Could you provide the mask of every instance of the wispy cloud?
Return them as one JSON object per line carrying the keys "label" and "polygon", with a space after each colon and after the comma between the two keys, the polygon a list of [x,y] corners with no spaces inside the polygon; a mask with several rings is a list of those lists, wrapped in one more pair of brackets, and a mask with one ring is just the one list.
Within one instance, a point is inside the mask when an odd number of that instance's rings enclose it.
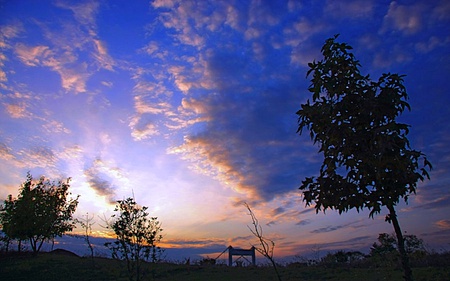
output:
{"label": "wispy cloud", "polygon": [[436,226],[442,229],[450,229],[450,220],[447,220],[443,219],[445,220],[440,220],[436,222],[435,223]]}
{"label": "wispy cloud", "polygon": [[[73,11],[73,19],[68,18],[62,23],[60,30],[52,30],[46,22],[41,22],[37,20],[32,21],[41,29],[48,41],[46,45],[40,45],[32,46],[21,43],[17,43],[14,47],[17,56],[26,66],[45,66],[56,72],[60,75],[62,87],[68,92],[83,93],[87,91],[86,85],[87,81],[96,70],[104,69],[112,71],[116,62],[109,55],[104,42],[98,39],[96,23],[96,15],[100,5],[96,2],[89,2],[75,5],[71,5],[63,1],[57,1],[56,6],[63,9],[67,9]],[[81,59],[80,52],[86,52],[90,53],[92,60]]]}
{"label": "wispy cloud", "polygon": [[23,149],[20,151],[18,153],[23,167],[33,168],[38,167],[45,168],[50,170],[54,170],[56,166],[58,160],[57,156],[51,148],[44,146],[36,146],[27,149]]}
{"label": "wispy cloud", "polygon": [[311,233],[317,234],[322,233],[332,232],[341,229],[349,227],[354,228],[359,228],[365,226],[360,224],[362,220],[361,219],[356,221],[355,221],[345,224],[340,225],[336,225],[332,226],[333,225],[328,225],[328,226],[316,229],[311,231]]}
{"label": "wispy cloud", "polygon": [[13,22],[15,23],[0,26],[0,88],[6,88],[5,82],[7,82],[7,75],[4,69],[4,65],[7,60],[7,56],[4,52],[13,47],[11,45],[11,40],[18,36],[23,30],[23,27],[21,23],[17,21]]}
{"label": "wispy cloud", "polygon": [[87,27],[91,30],[97,30],[96,26],[95,19],[99,6],[99,2],[95,1],[89,1],[82,3],[72,4],[67,1],[61,0],[54,2],[58,8],[68,9],[72,11],[76,20],[83,25]]}
{"label": "wispy cloud", "polygon": [[14,159],[15,157],[12,153],[12,149],[7,145],[4,143],[0,143],[0,157],[1,159],[9,161]]}
{"label": "wispy cloud", "polygon": [[79,145],[70,145],[72,146],[65,147],[62,151],[58,153],[58,156],[62,159],[68,160],[72,160],[78,158],[82,155],[83,151],[82,147]]}

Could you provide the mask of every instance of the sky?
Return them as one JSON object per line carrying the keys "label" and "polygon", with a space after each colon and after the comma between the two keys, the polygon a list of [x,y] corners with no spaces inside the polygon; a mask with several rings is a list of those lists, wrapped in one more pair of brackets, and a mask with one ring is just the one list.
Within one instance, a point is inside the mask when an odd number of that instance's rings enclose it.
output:
{"label": "sky", "polygon": [[275,257],[303,255],[320,249],[324,252],[341,249],[367,251],[380,232],[393,233],[393,227],[384,221],[387,210],[370,220],[367,211],[350,211],[341,215],[331,210],[317,214],[312,206],[306,208],[298,188],[304,178],[318,174],[322,156],[307,134],[297,135],[297,110],[309,97],[308,62],[321,59],[320,49],[327,38],[340,34],[338,41],[348,43],[362,66],[361,71],[375,79],[387,72],[403,74],[412,110],[403,114],[399,120],[411,125],[409,137],[412,148],[424,152],[432,164],[431,180],[419,184],[416,195],[410,197],[409,204],[400,203],[397,208],[401,226],[405,232],[419,236],[430,249],[450,251],[450,127],[448,80],[450,73],[450,2],[444,0],[410,1],[262,1],[192,1],[188,0],[122,1],[64,1],[0,0],[0,199],[4,200],[9,193],[16,196],[28,170],[35,178],[44,175],[54,180],[71,177],[71,196],[80,195],[76,218],[88,213],[95,216],[94,236],[108,236],[100,218],[111,217],[116,201],[132,196],[163,224],[164,247],[191,250],[201,254],[219,253],[229,245],[246,248],[257,243],[248,228],[252,221],[242,202],[247,202],[259,220],[264,235],[275,241]]}

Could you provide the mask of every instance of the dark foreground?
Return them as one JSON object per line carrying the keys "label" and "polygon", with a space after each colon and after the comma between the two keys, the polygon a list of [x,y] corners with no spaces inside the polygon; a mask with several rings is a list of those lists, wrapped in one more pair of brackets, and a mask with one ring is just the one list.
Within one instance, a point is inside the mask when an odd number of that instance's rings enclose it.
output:
{"label": "dark foreground", "polygon": [[[0,258],[0,280],[44,280],[48,281],[75,280],[129,280],[125,263],[119,261],[103,258],[83,258],[64,252],[44,253],[34,256],[27,254],[4,256]],[[166,263],[146,264],[142,267],[143,276],[140,280],[181,280],[185,281],[192,280],[198,281],[205,280],[255,280],[259,281],[268,280],[279,280],[270,266],[256,267],[231,268],[225,265],[205,266],[194,266]],[[373,268],[354,268],[342,266],[332,268],[320,267],[303,267],[292,265],[279,268],[282,280],[327,280],[331,281],[356,280],[372,281],[381,280],[402,280],[402,271],[398,269],[385,267]],[[416,281],[427,280],[446,281],[450,280],[450,266],[429,266],[427,267],[417,267],[413,268],[414,277]]]}

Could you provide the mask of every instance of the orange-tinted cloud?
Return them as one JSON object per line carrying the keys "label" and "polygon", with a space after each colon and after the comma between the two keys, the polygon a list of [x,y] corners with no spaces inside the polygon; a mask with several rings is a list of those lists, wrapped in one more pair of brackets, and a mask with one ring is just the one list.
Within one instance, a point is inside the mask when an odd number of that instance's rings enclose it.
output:
{"label": "orange-tinted cloud", "polygon": [[443,229],[450,229],[450,220],[440,220],[436,222],[435,221],[435,225],[440,228]]}

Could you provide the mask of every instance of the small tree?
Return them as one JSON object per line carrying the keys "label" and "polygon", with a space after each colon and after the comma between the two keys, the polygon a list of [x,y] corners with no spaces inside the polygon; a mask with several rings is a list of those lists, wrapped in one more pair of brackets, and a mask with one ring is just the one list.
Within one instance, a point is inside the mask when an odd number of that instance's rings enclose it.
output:
{"label": "small tree", "polygon": [[22,185],[18,198],[13,200],[11,194],[4,203],[0,217],[5,235],[10,239],[19,241],[19,248],[21,240],[29,240],[32,249],[35,254],[39,252],[42,246],[44,241],[54,241],[54,237],[60,237],[65,233],[72,230],[75,226],[72,216],[75,211],[78,204],[78,198],[68,200],[70,181],[70,177],[64,181],[53,182],[42,177],[37,181],[33,180],[32,176],[28,172],[26,181]]}
{"label": "small tree", "polygon": [[262,255],[269,260],[274,269],[276,274],[279,281],[281,281],[281,277],[278,270],[276,263],[273,257],[275,245],[274,241],[267,238],[263,236],[263,232],[262,228],[259,224],[258,220],[248,204],[244,202],[244,205],[248,210],[252,220],[252,227],[247,226],[252,234],[257,238],[261,247],[255,247],[256,250]]}
{"label": "small tree", "polygon": [[162,232],[161,224],[156,217],[150,217],[146,211],[148,207],[137,205],[133,198],[126,198],[128,199],[118,201],[114,211],[119,212],[119,215],[112,215],[112,221],[107,222],[108,227],[112,229],[116,236],[116,241],[112,243],[104,243],[111,250],[113,258],[125,260],[127,264],[127,268],[130,280],[140,280],[141,274],[141,261],[148,260],[155,263],[158,259],[157,255],[159,250],[158,244],[162,238],[161,232]]}
{"label": "small tree", "polygon": [[76,222],[81,225],[81,226],[84,230],[84,233],[83,238],[87,244],[90,251],[90,255],[93,262],[94,260],[94,248],[90,240],[90,237],[92,233],[92,226],[96,223],[93,220],[94,216],[89,216],[89,212],[85,214],[82,219],[76,219]]}
{"label": "small tree", "polygon": [[[324,159],[318,177],[307,177],[300,187],[304,196],[303,200],[309,205],[314,201],[316,210],[337,209],[340,214],[354,208],[358,211],[365,208],[370,209],[370,218],[380,212],[383,205],[390,211],[385,220],[393,224],[406,280],[412,280],[412,273],[404,246],[404,240],[395,209],[400,199],[408,202],[408,196],[416,191],[417,182],[430,177],[424,167],[431,165],[420,151],[411,149],[407,137],[410,127],[395,120],[409,105],[406,101],[408,96],[403,81],[403,76],[395,74],[383,74],[376,82],[360,74],[360,65],[351,52],[351,45],[335,42],[336,37],[328,39],[322,48],[323,59],[309,64],[307,75],[313,74],[309,90],[312,94],[312,103],[308,100],[297,113],[299,117],[298,133],[302,133],[303,128],[309,129],[312,140],[319,145],[319,153],[323,153]],[[420,158],[424,159],[423,168],[418,167]]]}

